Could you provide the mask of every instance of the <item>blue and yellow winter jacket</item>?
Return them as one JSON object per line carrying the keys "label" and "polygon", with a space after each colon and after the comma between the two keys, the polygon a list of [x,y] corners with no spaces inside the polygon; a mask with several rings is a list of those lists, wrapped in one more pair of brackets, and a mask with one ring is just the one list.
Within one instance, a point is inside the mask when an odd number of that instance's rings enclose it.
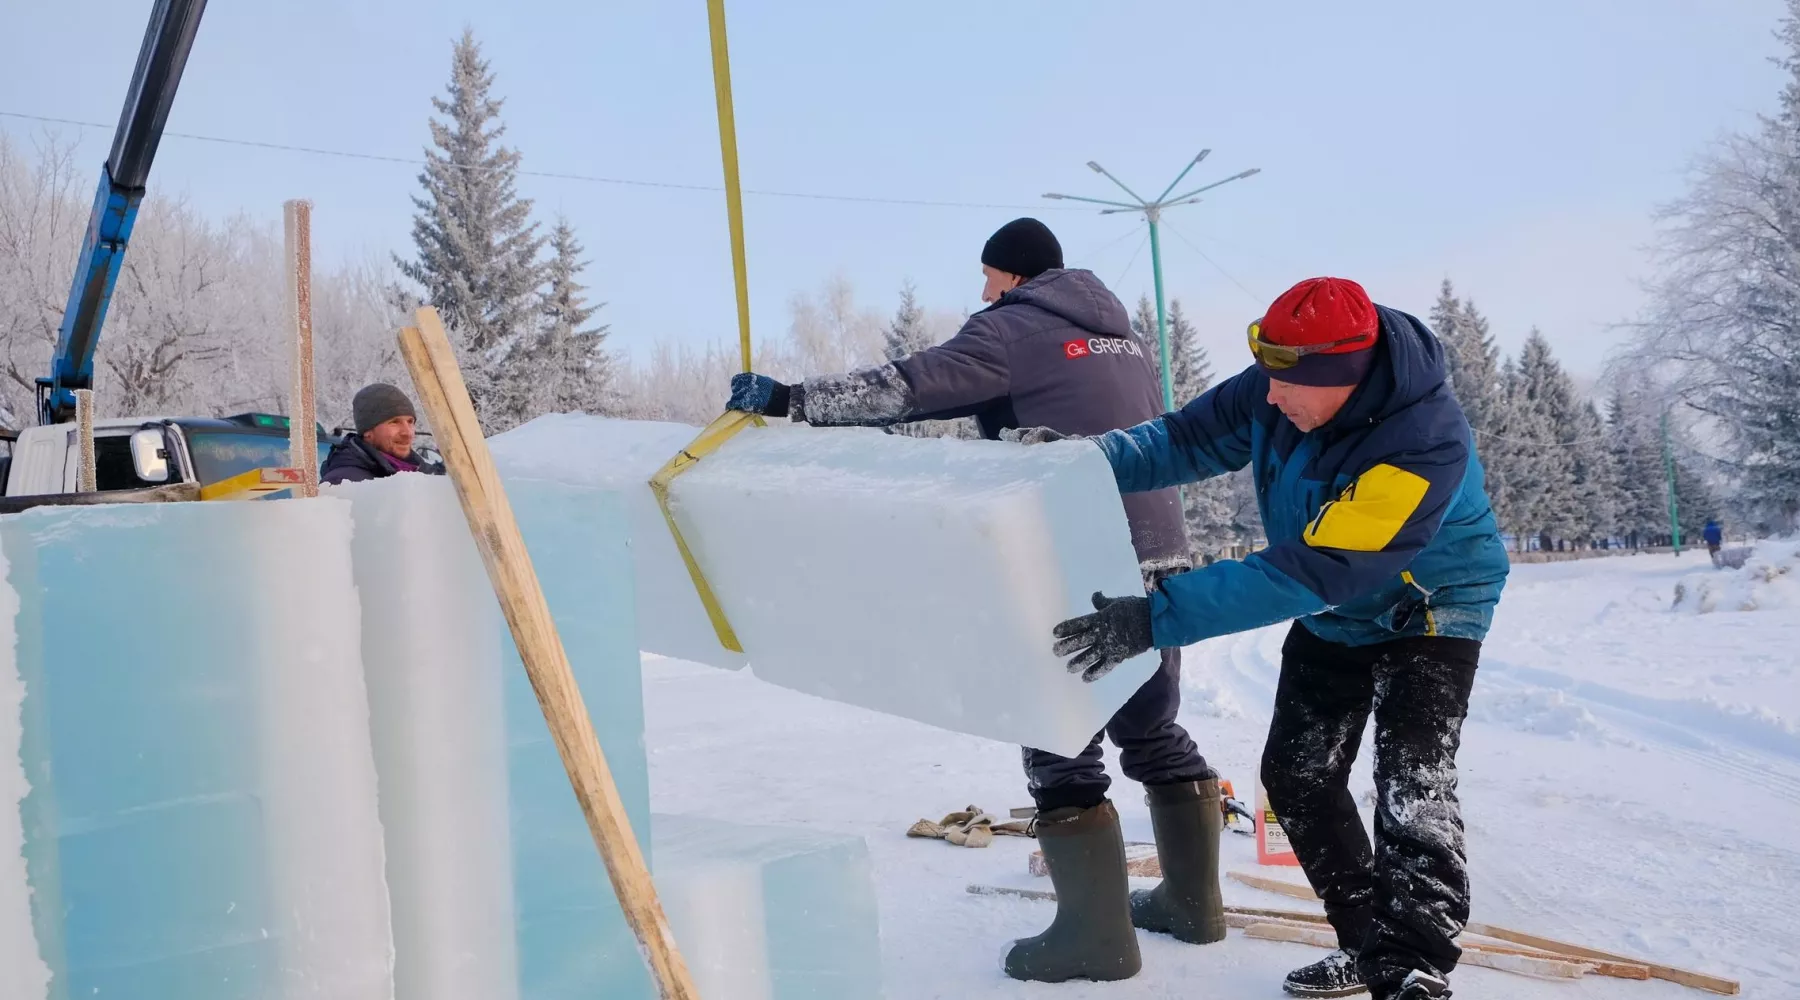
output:
{"label": "blue and yellow winter jacket", "polygon": [[1168,578],[1151,596],[1155,644],[1163,649],[1298,618],[1321,639],[1357,647],[1413,635],[1484,638],[1508,572],[1508,561],[1484,487],[1484,472],[1473,448],[1469,426],[1448,385],[1441,345],[1422,323],[1407,314],[1378,305],[1381,333],[1373,370],[1331,423],[1304,434],[1267,401],[1268,377],[1254,365],[1210,390],[1177,412],[1099,437],[1123,492],[1152,490],[1221,475],[1251,465],[1269,547],[1238,561],[1224,561]]}

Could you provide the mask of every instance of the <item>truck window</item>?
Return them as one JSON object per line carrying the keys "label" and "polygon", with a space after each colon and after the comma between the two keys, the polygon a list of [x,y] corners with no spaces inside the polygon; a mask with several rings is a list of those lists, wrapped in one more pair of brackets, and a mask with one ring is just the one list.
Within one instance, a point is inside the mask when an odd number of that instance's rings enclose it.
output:
{"label": "truck window", "polygon": [[[196,477],[201,485],[210,485],[255,469],[284,467],[289,464],[288,437],[284,434],[280,436],[247,432],[201,430],[195,429],[187,431],[188,450],[194,462]],[[317,462],[322,462],[331,444],[321,439],[318,443]]]}
{"label": "truck window", "polygon": [[137,476],[130,449],[130,435],[95,437],[96,483],[98,491],[108,491],[150,488],[169,484],[144,481]]}

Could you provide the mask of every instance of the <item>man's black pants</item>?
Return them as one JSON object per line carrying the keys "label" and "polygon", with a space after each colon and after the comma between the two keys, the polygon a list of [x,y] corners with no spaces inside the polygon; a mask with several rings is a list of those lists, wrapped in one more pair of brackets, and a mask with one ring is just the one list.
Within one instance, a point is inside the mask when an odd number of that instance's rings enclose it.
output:
{"label": "man's black pants", "polygon": [[1070,758],[1031,748],[1023,748],[1023,760],[1032,796],[1041,812],[1071,806],[1086,808],[1099,804],[1105,798],[1111,782],[1103,766],[1102,737],[1109,737],[1119,750],[1119,763],[1126,776],[1148,785],[1204,780],[1216,777],[1184,728],[1176,722],[1180,701],[1180,649],[1161,650],[1161,667],[1120,709],[1080,755]]}
{"label": "man's black pants", "polygon": [[[1351,647],[1323,641],[1296,621],[1285,643],[1274,713],[1262,763],[1262,778],[1271,803],[1314,890],[1320,895],[1342,947],[1359,953],[1359,969],[1376,997],[1389,996],[1412,969],[1447,975],[1462,954],[1455,940],[1469,917],[1469,887],[1454,763],[1481,648],[1478,641],[1438,637],[1404,638],[1373,646]],[[1347,783],[1370,712],[1374,715],[1374,772],[1377,795],[1373,852]]]}

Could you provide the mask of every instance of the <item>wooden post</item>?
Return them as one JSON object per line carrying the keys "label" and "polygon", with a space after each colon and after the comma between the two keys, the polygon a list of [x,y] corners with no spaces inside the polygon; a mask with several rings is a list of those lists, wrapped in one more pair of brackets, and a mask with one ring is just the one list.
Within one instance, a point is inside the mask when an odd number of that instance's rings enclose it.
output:
{"label": "wooden post", "polygon": [[93,391],[89,389],[79,389],[74,391],[76,402],[79,451],[76,493],[91,493],[97,491],[97,467],[94,438],[94,408]]}
{"label": "wooden post", "polygon": [[289,199],[283,206],[288,326],[292,341],[292,380],[290,398],[290,465],[301,470],[303,480],[292,489],[295,497],[313,497],[318,495],[319,458],[317,453],[312,312],[311,308],[310,201]]}
{"label": "wooden post", "polygon": [[436,310],[427,306],[416,313],[418,326],[400,331],[400,348],[457,491],[464,512],[554,740],[626,918],[634,932],[663,1000],[697,1000],[698,996],[670,930],[587,711],[478,422],[467,389]]}

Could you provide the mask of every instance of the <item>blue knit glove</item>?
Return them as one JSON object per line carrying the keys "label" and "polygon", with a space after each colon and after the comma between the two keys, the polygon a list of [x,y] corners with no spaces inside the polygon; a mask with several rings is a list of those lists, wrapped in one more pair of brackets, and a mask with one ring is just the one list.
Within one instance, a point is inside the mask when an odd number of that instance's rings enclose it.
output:
{"label": "blue knit glove", "polygon": [[791,387],[766,376],[752,373],[740,373],[731,378],[731,391],[727,406],[729,410],[776,417],[786,417],[789,413]]}

